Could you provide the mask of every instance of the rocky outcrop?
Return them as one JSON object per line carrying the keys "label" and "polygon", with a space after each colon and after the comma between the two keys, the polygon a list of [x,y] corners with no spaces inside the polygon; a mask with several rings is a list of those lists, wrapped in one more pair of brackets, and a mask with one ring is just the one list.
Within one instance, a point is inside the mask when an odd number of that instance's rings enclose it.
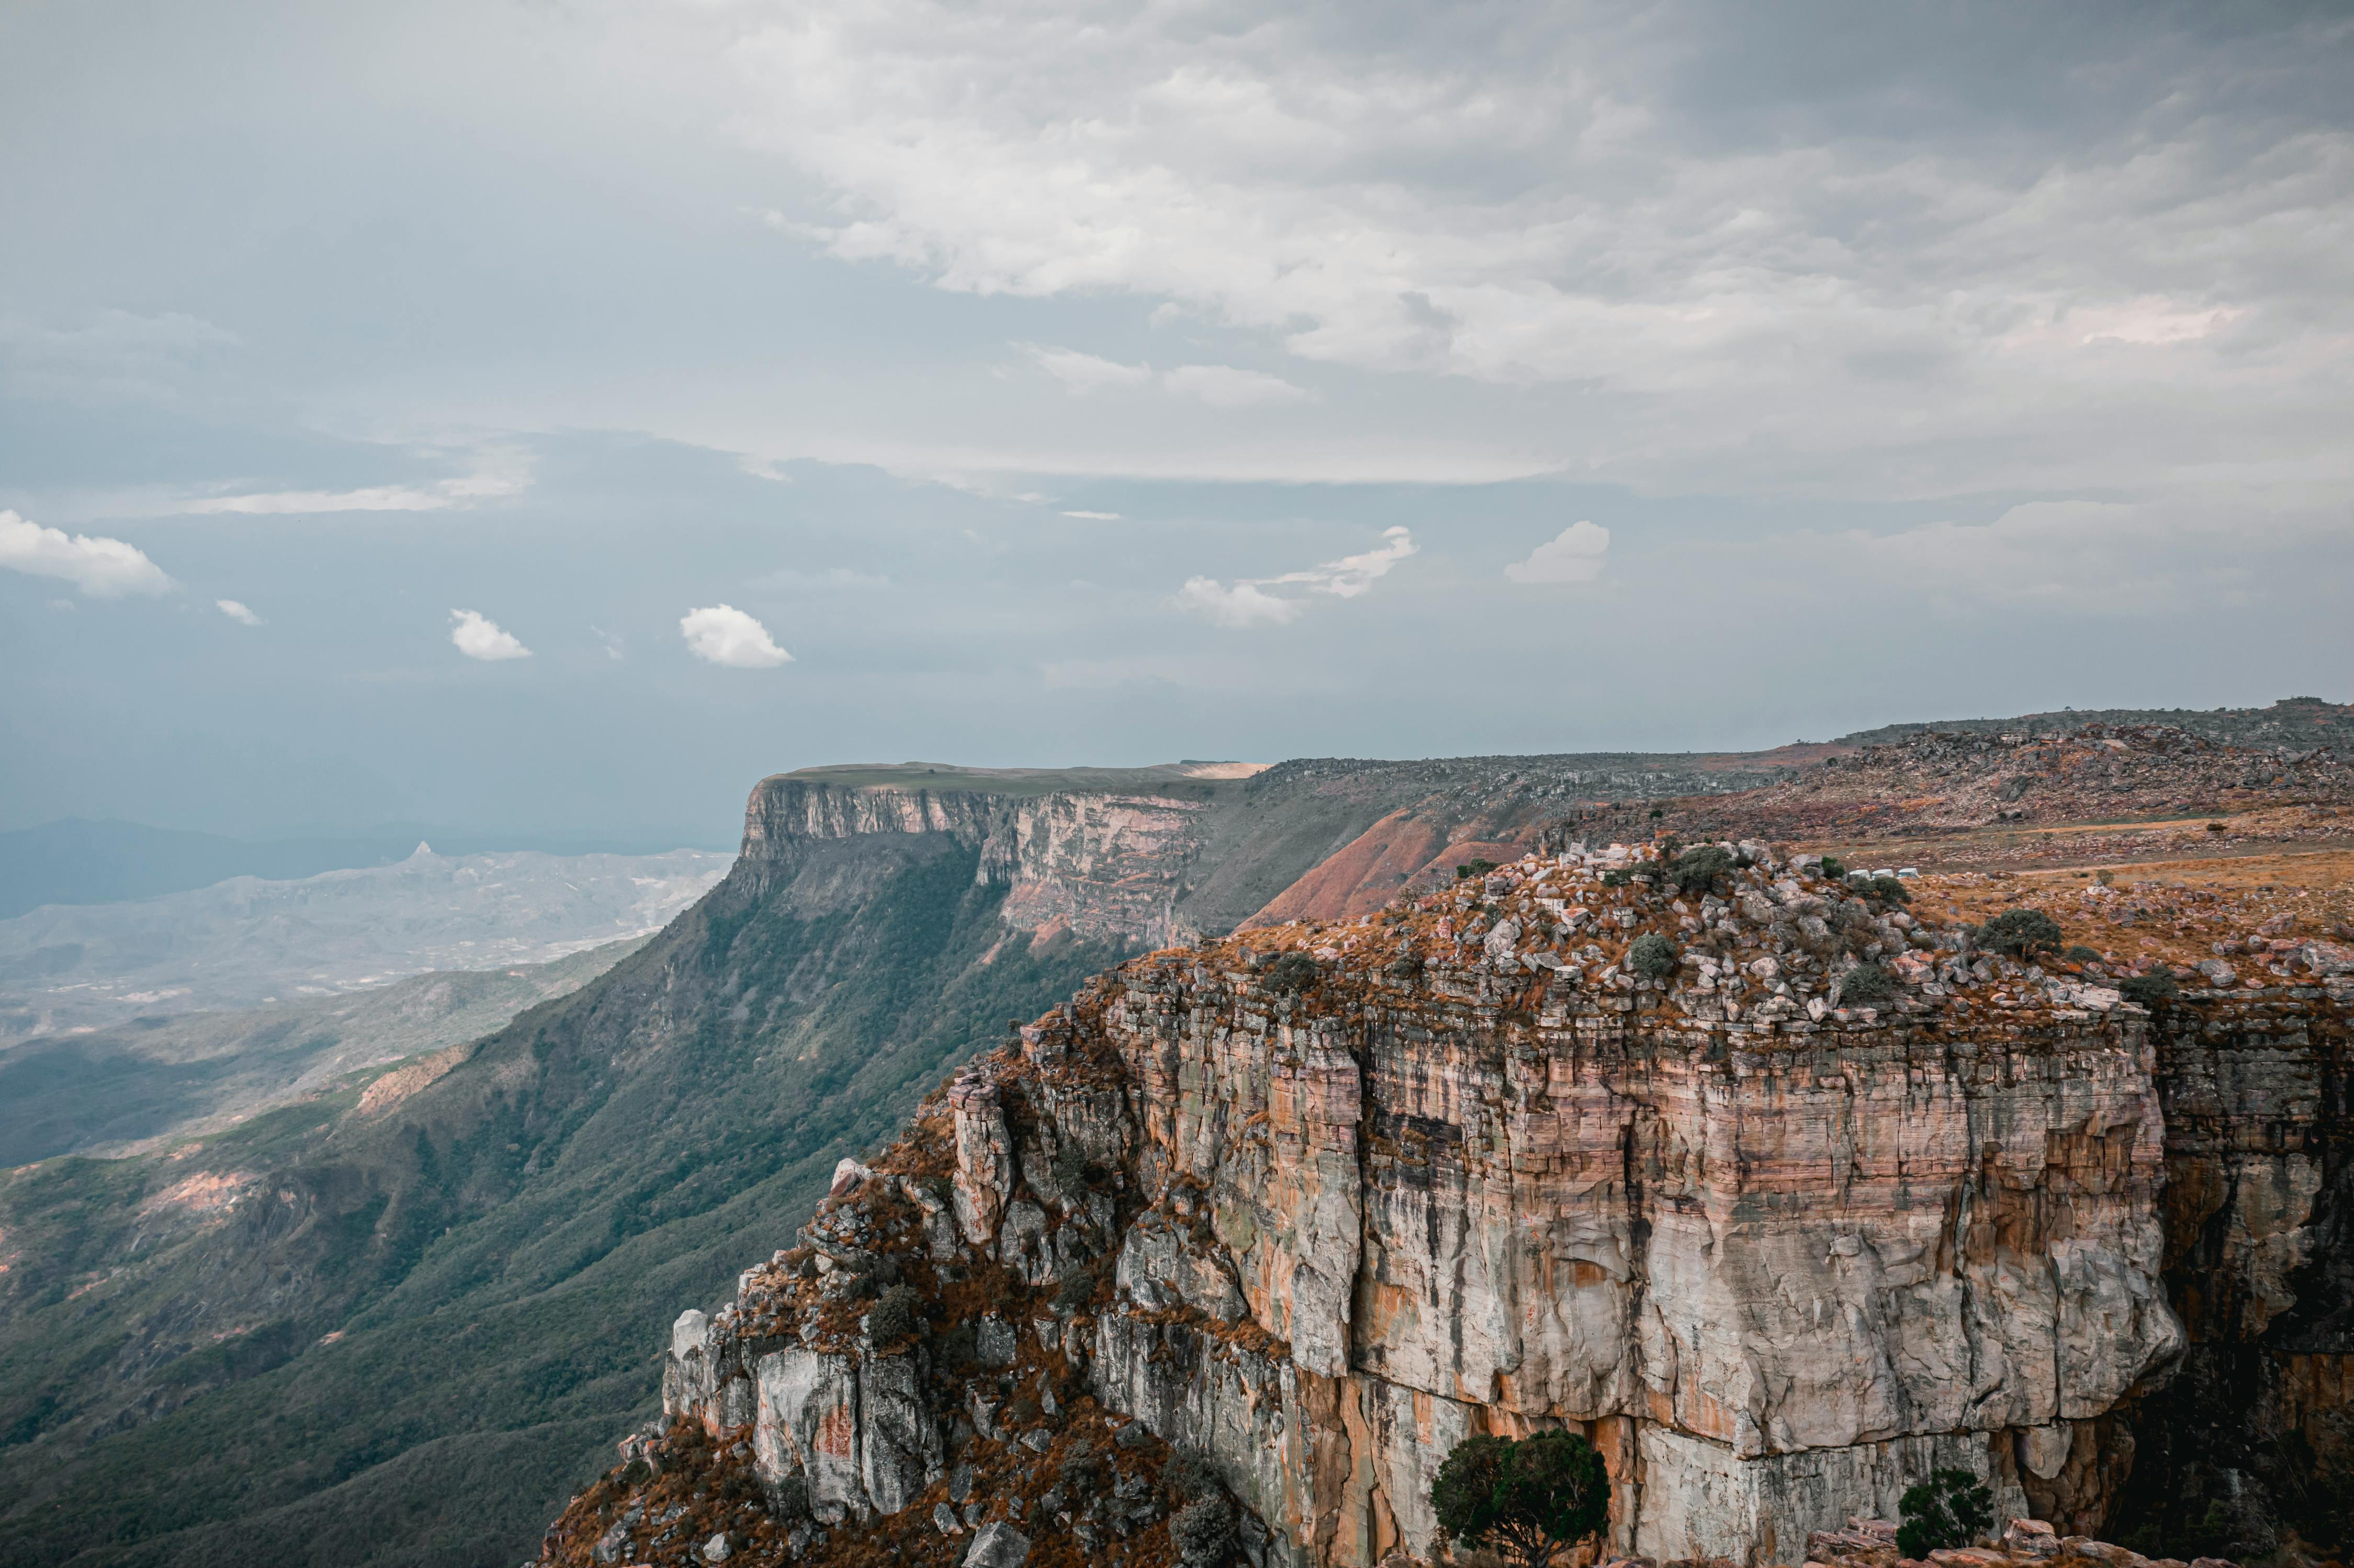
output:
{"label": "rocky outcrop", "polygon": [[[1271,930],[1132,961],[970,1067],[716,1319],[682,1318],[665,1383],[666,1412],[719,1437],[743,1426],[770,1489],[797,1480],[827,1520],[916,1509],[960,1456],[1001,1465],[1057,1442],[1055,1408],[873,1335],[844,1306],[885,1275],[918,1281],[943,1330],[978,1318],[976,1365],[1007,1368],[1211,1462],[1263,1531],[1266,1562],[1340,1565],[1445,1555],[1427,1497],[1439,1461],[1465,1436],[1569,1426],[1596,1445],[1615,1482],[1607,1545],[1649,1559],[1797,1563],[1857,1517],[1893,1516],[1903,1490],[1937,1468],[1984,1478],[2002,1513],[2088,1534],[2118,1512],[2137,1440],[2192,1347],[2183,1324],[2228,1320],[2259,1335],[2306,1315],[2329,1163],[2281,1129],[2327,1121],[2309,1039],[2343,1037],[2346,1001],[2327,987],[2186,994],[2154,1019],[2083,963],[2041,967],[1977,950],[1972,937],[1746,844],[1719,881],[1678,891],[1646,851],[1530,859],[1377,919]],[[2284,1345],[2275,1404],[2329,1375]]]}
{"label": "rocky outcrop", "polygon": [[1001,917],[1015,930],[1032,933],[1066,930],[1084,939],[1123,941],[1154,947],[1193,940],[1200,933],[1175,908],[1181,874],[1199,852],[1204,800],[1137,792],[1057,791],[1029,795],[999,795],[978,790],[832,784],[782,775],[761,781],[748,800],[742,854],[753,864],[808,842],[882,834],[944,834],[981,852],[977,879],[1010,888]]}

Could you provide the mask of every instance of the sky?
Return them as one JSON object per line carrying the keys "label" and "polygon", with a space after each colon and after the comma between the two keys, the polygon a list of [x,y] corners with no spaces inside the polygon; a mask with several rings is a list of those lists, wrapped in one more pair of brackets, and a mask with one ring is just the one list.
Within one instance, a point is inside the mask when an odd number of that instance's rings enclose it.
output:
{"label": "sky", "polygon": [[916,759],[993,765],[1766,747],[1901,719],[2354,695],[2354,17],[2343,5],[1563,5],[489,0],[386,5],[16,0],[0,25],[0,829],[80,814],[270,838],[406,822],[724,845],[758,777],[814,763]]}

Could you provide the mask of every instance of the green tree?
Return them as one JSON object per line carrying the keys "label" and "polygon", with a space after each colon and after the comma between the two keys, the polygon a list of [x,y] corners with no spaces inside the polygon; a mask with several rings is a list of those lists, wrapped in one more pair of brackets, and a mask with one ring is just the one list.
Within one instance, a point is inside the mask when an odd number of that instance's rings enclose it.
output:
{"label": "green tree", "polygon": [[1686,893],[1704,892],[1710,889],[1718,878],[1729,875],[1735,866],[1734,857],[1729,851],[1718,845],[1704,845],[1683,852],[1666,873],[1666,880],[1679,890]]}
{"label": "green tree", "polygon": [[1977,939],[1979,946],[2022,959],[2040,952],[2058,951],[2064,938],[2061,927],[2052,916],[2035,909],[2011,908],[1993,917],[1978,929]]}
{"label": "green tree", "polygon": [[1555,1552],[1596,1533],[1607,1520],[1610,1486],[1601,1457],[1581,1436],[1554,1430],[1517,1441],[1491,1436],[1473,1436],[1458,1445],[1443,1463],[1430,1492],[1434,1513],[1449,1539],[1489,1548],[1524,1568],[1545,1568]]}
{"label": "green tree", "polygon": [[2173,1000],[2179,993],[2179,987],[2170,971],[2158,967],[2147,973],[2127,978],[2118,987],[2124,1000],[2150,1010]]}
{"label": "green tree", "polygon": [[1303,953],[1286,954],[1267,970],[1267,982],[1272,989],[1284,991],[1300,991],[1314,984],[1319,978],[1320,972],[1314,958]]}
{"label": "green tree", "polygon": [[1626,967],[1638,974],[1653,980],[1663,980],[1675,972],[1680,961],[1679,951],[1671,940],[1658,933],[1648,933],[1635,939],[1628,950]]}
{"label": "green tree", "polygon": [[1908,1558],[1926,1559],[1932,1551],[1969,1545],[1989,1531],[1994,1519],[1991,1489],[1970,1472],[1955,1467],[1935,1470],[1930,1478],[1905,1490],[1900,1500],[1899,1550]]}
{"label": "green tree", "polygon": [[1848,971],[1840,980],[1840,1001],[1844,1004],[1866,1007],[1880,1007],[1892,1000],[1896,993],[1896,982],[1889,971],[1876,964],[1863,963]]}

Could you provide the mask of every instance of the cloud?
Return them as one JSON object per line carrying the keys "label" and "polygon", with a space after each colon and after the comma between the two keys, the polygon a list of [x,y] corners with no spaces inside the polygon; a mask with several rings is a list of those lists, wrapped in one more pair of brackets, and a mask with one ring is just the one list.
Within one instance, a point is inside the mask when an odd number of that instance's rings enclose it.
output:
{"label": "cloud", "polygon": [[1181,609],[1204,615],[1219,624],[1235,628],[1288,623],[1297,618],[1300,606],[1298,600],[1269,595],[1257,583],[1243,580],[1229,587],[1206,577],[1189,577],[1175,596]]}
{"label": "cloud", "polygon": [[[2354,201],[2354,129],[2330,109],[2349,37],[2317,14],[2225,30],[2086,13],[2062,28],[2029,12],[1973,26],[1917,8],[1863,36],[1768,22],[1736,6],[1490,11],[1266,5],[1230,27],[1189,6],[968,6],[947,0],[811,0],[728,24],[741,134],[810,175],[827,196],[809,228],[835,258],[896,264],[941,291],[1032,299],[1135,298],[1159,321],[1184,316],[1331,366],[1578,388],[1580,416],[1543,438],[1560,467],[1696,487],[1739,482],[1873,495],[2117,482],[2161,446],[2187,467],[2286,448],[2331,461],[2319,409],[2343,411],[2354,302],[2338,261]],[[1187,366],[1163,380],[1217,407],[1262,408],[1307,396],[1291,379]],[[1141,386],[1147,367],[1075,356],[1072,387]]]}
{"label": "cloud", "polygon": [[1511,582],[1526,584],[1549,584],[1586,582],[1597,577],[1604,567],[1610,541],[1609,529],[1583,519],[1563,530],[1556,537],[1537,546],[1525,560],[1507,565],[1503,575]]}
{"label": "cloud", "polygon": [[882,588],[891,587],[891,579],[885,576],[861,572],[843,567],[833,567],[816,573],[784,567],[749,579],[745,586],[761,590],[789,592],[827,591]]}
{"label": "cloud", "polygon": [[1181,609],[1205,616],[1219,624],[1235,628],[1288,623],[1298,616],[1304,601],[1296,596],[1267,592],[1271,588],[1296,588],[1308,593],[1351,599],[1361,596],[1399,563],[1418,552],[1407,527],[1394,526],[1384,531],[1383,544],[1375,548],[1307,569],[1259,579],[1241,579],[1230,586],[1206,577],[1192,577],[1179,588],[1174,600]]}
{"label": "cloud", "polygon": [[192,514],[292,514],[355,512],[436,511],[463,508],[478,502],[517,494],[529,486],[527,475],[486,473],[450,479],[429,485],[387,485],[344,491],[289,491],[256,493],[208,498],[190,503],[179,509]]}
{"label": "cloud", "polygon": [[1214,408],[1233,408],[1269,407],[1309,400],[1312,396],[1308,390],[1273,375],[1220,365],[1186,365],[1169,371],[1162,379],[1172,391],[1198,399]]}
{"label": "cloud", "polygon": [[1122,514],[1112,512],[1084,510],[1065,510],[1060,514],[1064,516],[1081,520],[1115,521],[1122,520]]}
{"label": "cloud", "polygon": [[693,609],[680,620],[681,630],[691,652],[708,662],[739,668],[770,668],[789,662],[792,656],[775,643],[761,622],[750,615],[724,604]]}
{"label": "cloud", "polygon": [[12,510],[0,511],[0,567],[72,582],[85,597],[115,598],[127,594],[158,595],[171,590],[177,585],[138,547],[111,537],[71,535],[35,524]]}
{"label": "cloud", "polygon": [[472,609],[453,609],[450,612],[455,624],[451,633],[451,641],[465,656],[478,661],[493,662],[531,657],[531,652],[516,638]]}
{"label": "cloud", "polygon": [[1075,396],[1107,389],[1147,385],[1153,379],[1150,366],[1131,366],[1074,350],[1031,345],[1023,345],[1039,366]]}
{"label": "cloud", "polygon": [[1034,362],[1075,396],[1160,384],[1165,390],[1220,408],[1259,408],[1312,400],[1313,395],[1307,389],[1271,374],[1223,365],[1197,364],[1182,366],[1157,375],[1150,365],[1123,363],[1075,350],[1023,344]]}
{"label": "cloud", "polygon": [[217,609],[229,619],[248,627],[258,627],[263,624],[262,620],[251,609],[240,601],[226,599],[219,599],[215,601]]}
{"label": "cloud", "polygon": [[198,317],[177,313],[143,316],[119,310],[105,310],[77,328],[53,328],[19,315],[0,315],[0,385],[19,395],[167,399],[176,397],[204,363],[240,344],[237,335]]}

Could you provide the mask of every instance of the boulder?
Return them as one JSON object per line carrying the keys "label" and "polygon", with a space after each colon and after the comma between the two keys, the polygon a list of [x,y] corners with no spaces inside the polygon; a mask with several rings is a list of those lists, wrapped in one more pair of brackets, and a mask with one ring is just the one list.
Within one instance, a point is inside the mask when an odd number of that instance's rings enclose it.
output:
{"label": "boulder", "polygon": [[964,1568],[1021,1568],[1029,1554],[1031,1544],[1027,1537],[1004,1521],[993,1521],[981,1527],[963,1560]]}

